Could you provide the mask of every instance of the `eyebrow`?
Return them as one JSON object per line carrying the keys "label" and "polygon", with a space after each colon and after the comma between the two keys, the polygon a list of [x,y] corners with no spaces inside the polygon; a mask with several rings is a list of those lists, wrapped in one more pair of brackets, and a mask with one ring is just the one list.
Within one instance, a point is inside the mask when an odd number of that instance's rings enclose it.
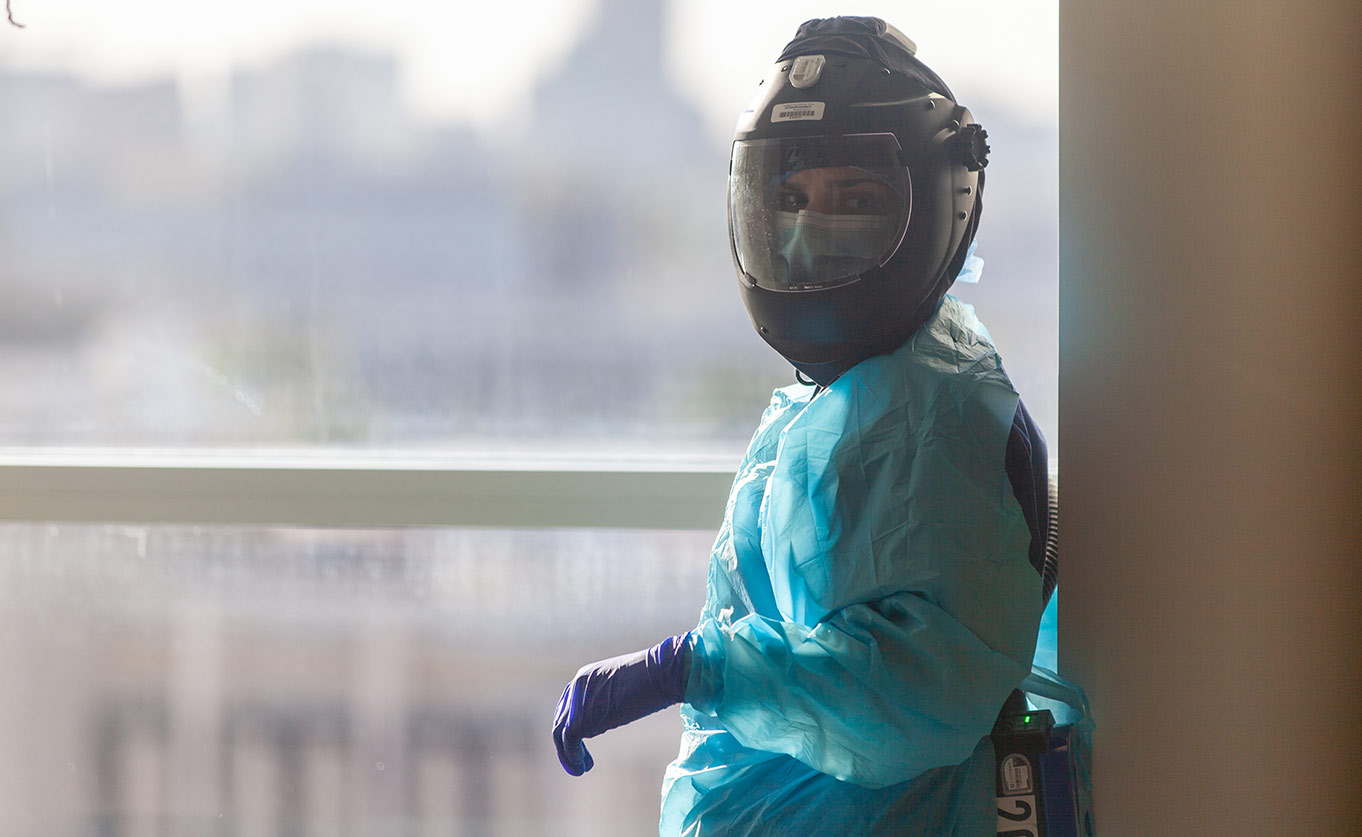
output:
{"label": "eyebrow", "polygon": [[834,185],[839,188],[844,188],[859,185],[865,183],[872,183],[877,185],[881,184],[881,180],[868,175],[842,179],[835,182]]}
{"label": "eyebrow", "polygon": [[[829,184],[835,188],[846,188],[867,183],[889,187],[881,182],[879,179],[869,175],[840,179]],[[795,191],[802,191],[802,188],[797,185],[791,185],[788,180],[780,182],[779,186],[780,190]]]}

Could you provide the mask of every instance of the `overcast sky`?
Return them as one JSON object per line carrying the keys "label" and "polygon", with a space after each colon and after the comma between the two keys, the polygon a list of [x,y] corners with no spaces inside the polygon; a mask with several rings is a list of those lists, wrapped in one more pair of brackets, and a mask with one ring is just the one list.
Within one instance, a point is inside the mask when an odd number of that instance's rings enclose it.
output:
{"label": "overcast sky", "polygon": [[[506,120],[535,79],[552,69],[596,12],[598,0],[500,0],[480,3],[406,0],[11,0],[14,17],[28,28],[0,27],[0,69],[62,68],[101,82],[116,83],[172,73],[192,88],[221,81],[230,67],[256,65],[304,44],[321,42],[350,44],[394,53],[402,64],[402,93],[416,112],[436,119],[464,118],[490,130]],[[670,39],[665,60],[682,89],[698,105],[717,134],[727,133],[769,64],[803,19],[840,14],[870,14],[886,18],[918,43],[920,57],[946,79],[963,103],[1007,100],[1042,119],[1053,119],[1056,107],[1057,0],[902,1],[788,0],[669,0]]]}

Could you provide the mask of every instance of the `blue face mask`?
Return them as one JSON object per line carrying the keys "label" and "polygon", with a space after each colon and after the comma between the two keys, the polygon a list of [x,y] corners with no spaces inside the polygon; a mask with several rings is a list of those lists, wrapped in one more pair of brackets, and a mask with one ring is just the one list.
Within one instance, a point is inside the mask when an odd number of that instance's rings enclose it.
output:
{"label": "blue face mask", "polygon": [[808,210],[780,211],[778,222],[778,253],[785,263],[787,271],[785,284],[793,286],[821,285],[852,277],[868,269],[878,266],[890,250],[894,218],[881,215],[830,214]]}

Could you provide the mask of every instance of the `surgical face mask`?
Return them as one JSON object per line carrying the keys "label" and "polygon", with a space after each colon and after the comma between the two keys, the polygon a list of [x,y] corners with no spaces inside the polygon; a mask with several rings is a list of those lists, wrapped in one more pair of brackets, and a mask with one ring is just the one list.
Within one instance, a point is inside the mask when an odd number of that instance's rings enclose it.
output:
{"label": "surgical face mask", "polygon": [[779,256],[784,260],[786,271],[785,284],[791,286],[819,283],[833,276],[857,273],[878,266],[892,244],[889,239],[895,219],[885,215],[855,215],[831,214],[808,210],[778,212],[777,246]]}

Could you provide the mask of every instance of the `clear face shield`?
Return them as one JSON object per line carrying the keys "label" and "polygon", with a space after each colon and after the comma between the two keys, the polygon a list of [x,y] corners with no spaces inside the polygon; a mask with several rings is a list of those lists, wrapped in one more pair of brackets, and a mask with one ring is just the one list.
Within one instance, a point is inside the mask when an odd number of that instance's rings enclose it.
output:
{"label": "clear face shield", "polygon": [[892,134],[868,134],[837,137],[809,137],[739,141],[734,144],[729,183],[730,223],[739,266],[758,286],[771,290],[796,291],[826,288],[853,281],[863,272],[881,266],[895,253],[906,231],[910,213],[911,193],[908,170],[900,160],[900,146]]}

